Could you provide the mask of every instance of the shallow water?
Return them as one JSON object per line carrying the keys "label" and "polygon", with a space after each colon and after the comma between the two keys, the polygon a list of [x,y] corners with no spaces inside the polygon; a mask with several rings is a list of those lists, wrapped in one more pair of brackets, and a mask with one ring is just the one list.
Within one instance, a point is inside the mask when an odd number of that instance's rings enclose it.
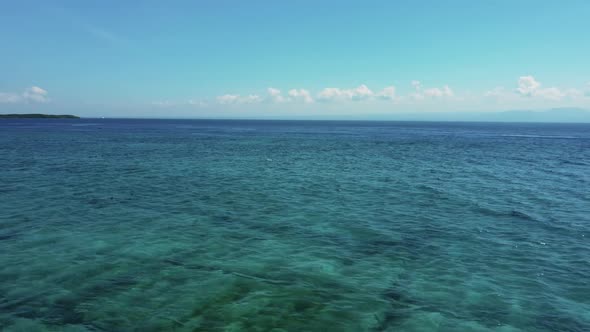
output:
{"label": "shallow water", "polygon": [[590,331],[590,125],[371,122],[232,121],[87,119],[83,120],[0,120],[0,328],[8,331]]}

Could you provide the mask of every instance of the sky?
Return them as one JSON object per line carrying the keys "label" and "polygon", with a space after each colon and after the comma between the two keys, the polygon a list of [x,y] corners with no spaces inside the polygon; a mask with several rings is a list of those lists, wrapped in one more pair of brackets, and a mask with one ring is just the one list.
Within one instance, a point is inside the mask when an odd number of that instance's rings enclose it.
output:
{"label": "sky", "polygon": [[87,117],[290,118],[320,117],[365,118],[413,114],[472,113],[561,108],[590,108],[590,0],[403,1],[262,1],[173,1],[62,1],[0,0],[0,113],[69,113]]}

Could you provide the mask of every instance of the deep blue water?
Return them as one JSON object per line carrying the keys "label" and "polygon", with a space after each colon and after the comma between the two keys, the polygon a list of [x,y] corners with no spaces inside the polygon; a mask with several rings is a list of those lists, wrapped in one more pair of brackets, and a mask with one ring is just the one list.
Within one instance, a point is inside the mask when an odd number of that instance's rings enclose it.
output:
{"label": "deep blue water", "polygon": [[168,120],[0,120],[0,328],[7,331],[501,331],[590,331],[590,124],[542,124]]}

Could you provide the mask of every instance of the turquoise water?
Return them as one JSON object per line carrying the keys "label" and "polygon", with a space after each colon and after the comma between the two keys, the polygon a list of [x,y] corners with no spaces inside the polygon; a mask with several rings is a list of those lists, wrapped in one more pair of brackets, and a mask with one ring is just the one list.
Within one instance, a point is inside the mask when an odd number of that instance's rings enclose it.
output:
{"label": "turquoise water", "polygon": [[124,120],[0,120],[0,328],[8,331],[590,331],[590,125],[367,122]]}

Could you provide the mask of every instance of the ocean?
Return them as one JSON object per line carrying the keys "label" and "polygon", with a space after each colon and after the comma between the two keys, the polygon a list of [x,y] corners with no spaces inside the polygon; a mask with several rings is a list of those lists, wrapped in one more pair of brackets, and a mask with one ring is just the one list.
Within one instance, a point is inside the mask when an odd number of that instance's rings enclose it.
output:
{"label": "ocean", "polygon": [[0,328],[4,331],[266,331],[590,331],[590,124],[458,123],[318,121],[65,119],[0,120]]}

